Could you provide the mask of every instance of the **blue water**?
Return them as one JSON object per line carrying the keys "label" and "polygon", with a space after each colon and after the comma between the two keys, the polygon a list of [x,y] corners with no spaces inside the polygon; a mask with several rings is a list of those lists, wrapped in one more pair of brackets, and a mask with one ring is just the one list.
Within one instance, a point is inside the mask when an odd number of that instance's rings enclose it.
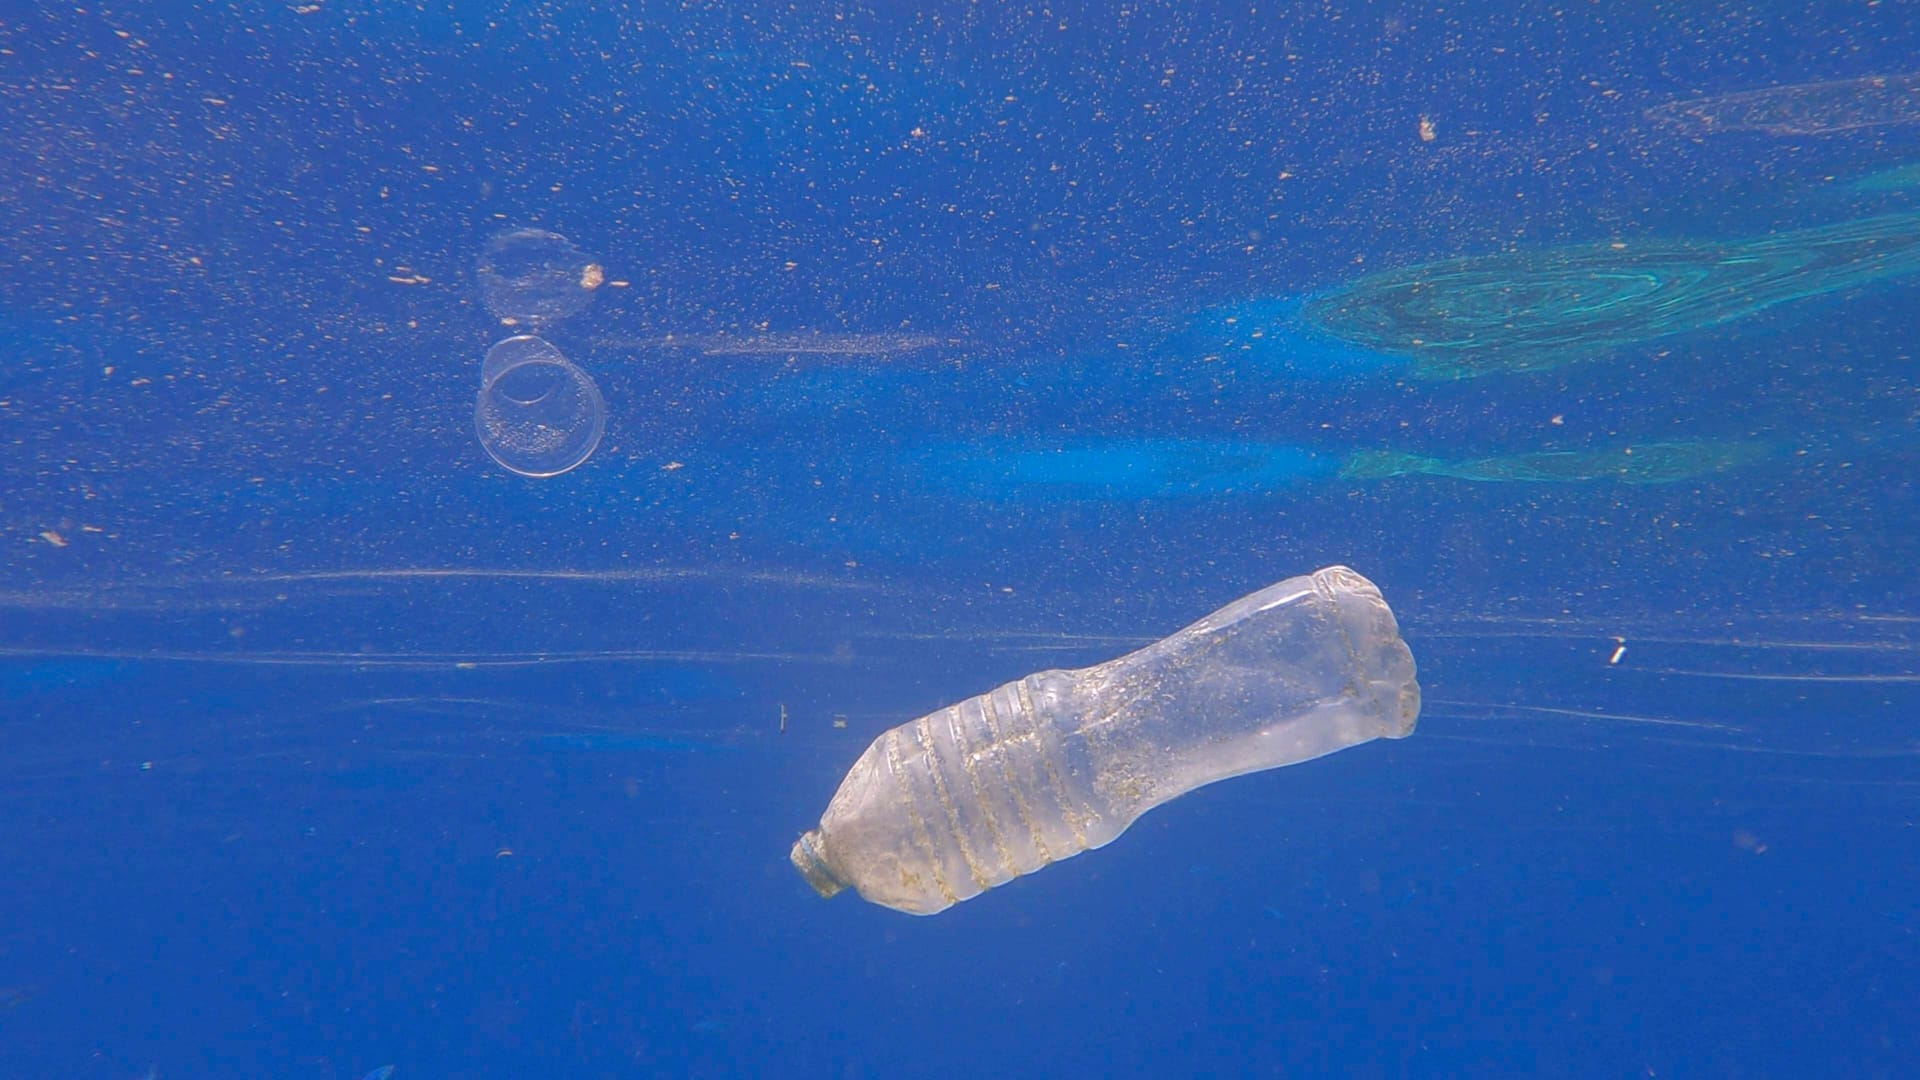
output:
{"label": "blue water", "polygon": [[[821,8],[319,2],[309,5],[0,6],[0,918],[0,1077],[731,1076],[1910,1076],[1920,1066],[1920,642],[1920,277],[1863,253],[1846,282],[1701,328],[1593,339],[1543,367],[1444,379],[1308,322],[1302,302],[1363,291],[1371,274],[1482,256],[1695,240],[1727,250],[1832,224],[1885,219],[1888,251],[1915,231],[1920,21],[1910,6],[1334,5]],[[1148,814],[1118,841],[924,919],[810,891],[785,858],[869,740],[891,726],[1035,670],[1113,658],[1268,583],[1337,562],[1379,583],[1419,664],[1426,705],[1414,736],[1208,787]],[[538,434],[475,420],[488,348],[530,330],[553,344],[604,400],[604,436],[571,471],[523,477],[574,447],[491,456],[481,440]],[[589,292],[575,310],[504,326],[481,288],[488,246],[518,228],[558,233],[588,258],[546,285]],[[1741,454],[1647,482],[1611,467],[1638,445],[1739,444]],[[1386,452],[1493,475],[1350,472]],[[1544,453],[1573,475],[1502,480],[1500,463]],[[496,411],[555,410],[573,400],[514,389]]]}

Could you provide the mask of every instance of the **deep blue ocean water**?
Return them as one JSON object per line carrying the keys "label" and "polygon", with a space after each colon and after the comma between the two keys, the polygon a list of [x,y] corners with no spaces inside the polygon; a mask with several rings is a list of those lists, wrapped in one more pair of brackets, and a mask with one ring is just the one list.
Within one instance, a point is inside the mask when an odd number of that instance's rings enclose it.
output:
{"label": "deep blue ocean water", "polygon": [[[315,3],[0,5],[0,1030],[0,1078],[651,1076],[1914,1076],[1920,1054],[1920,11],[1911,4],[885,6]],[[864,746],[884,729],[1039,669],[1090,665],[1146,644],[1265,584],[1341,562],[1379,583],[1417,660],[1426,703],[1414,736],[1210,786],[1149,813],[1117,841],[924,919],[811,892],[786,859]],[[565,359],[491,380],[489,349],[532,332]]]}

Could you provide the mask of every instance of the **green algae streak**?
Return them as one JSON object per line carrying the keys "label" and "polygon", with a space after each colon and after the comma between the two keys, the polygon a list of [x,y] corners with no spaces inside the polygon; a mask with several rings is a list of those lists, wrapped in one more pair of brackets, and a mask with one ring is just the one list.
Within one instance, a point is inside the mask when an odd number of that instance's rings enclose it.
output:
{"label": "green algae streak", "polygon": [[1364,277],[1307,302],[1302,313],[1312,325],[1347,342],[1412,360],[1421,378],[1450,379],[1552,368],[1655,339],[1741,319],[1778,304],[1920,272],[1920,214],[1909,212],[1737,241],[1647,241],[1496,254],[1421,265]]}
{"label": "green algae streak", "polygon": [[1423,475],[1477,482],[1562,483],[1602,481],[1638,484],[1668,483],[1728,471],[1760,459],[1767,451],[1758,443],[1711,441],[1639,443],[1616,451],[1545,452],[1452,461],[1386,450],[1356,452],[1343,464],[1339,476],[1349,479],[1380,479],[1398,476]]}
{"label": "green algae streak", "polygon": [[1853,192],[1875,194],[1920,191],[1920,163],[1909,163],[1880,170],[1861,177],[1848,183],[1847,189]]}

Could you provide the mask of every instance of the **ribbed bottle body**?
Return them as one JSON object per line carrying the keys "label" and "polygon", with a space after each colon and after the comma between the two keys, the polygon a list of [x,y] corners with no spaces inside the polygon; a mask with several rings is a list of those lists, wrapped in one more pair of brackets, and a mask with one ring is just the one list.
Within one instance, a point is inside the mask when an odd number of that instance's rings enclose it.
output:
{"label": "ribbed bottle body", "polygon": [[1067,704],[1074,673],[1047,670],[947,707],[881,734],[852,767],[816,829],[796,845],[794,859],[799,864],[807,847],[830,868],[830,874],[874,902],[926,915],[1058,860],[1109,841],[1124,828],[1100,817],[1091,802],[1094,775]]}

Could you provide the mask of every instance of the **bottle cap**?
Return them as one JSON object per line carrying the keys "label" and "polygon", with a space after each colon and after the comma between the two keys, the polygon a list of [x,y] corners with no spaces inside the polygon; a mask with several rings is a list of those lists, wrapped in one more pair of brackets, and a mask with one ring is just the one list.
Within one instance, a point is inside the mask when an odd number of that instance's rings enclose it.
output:
{"label": "bottle cap", "polygon": [[832,897],[844,889],[847,883],[834,874],[819,850],[820,835],[817,829],[802,835],[794,844],[790,853],[790,860],[806,881],[822,897]]}

